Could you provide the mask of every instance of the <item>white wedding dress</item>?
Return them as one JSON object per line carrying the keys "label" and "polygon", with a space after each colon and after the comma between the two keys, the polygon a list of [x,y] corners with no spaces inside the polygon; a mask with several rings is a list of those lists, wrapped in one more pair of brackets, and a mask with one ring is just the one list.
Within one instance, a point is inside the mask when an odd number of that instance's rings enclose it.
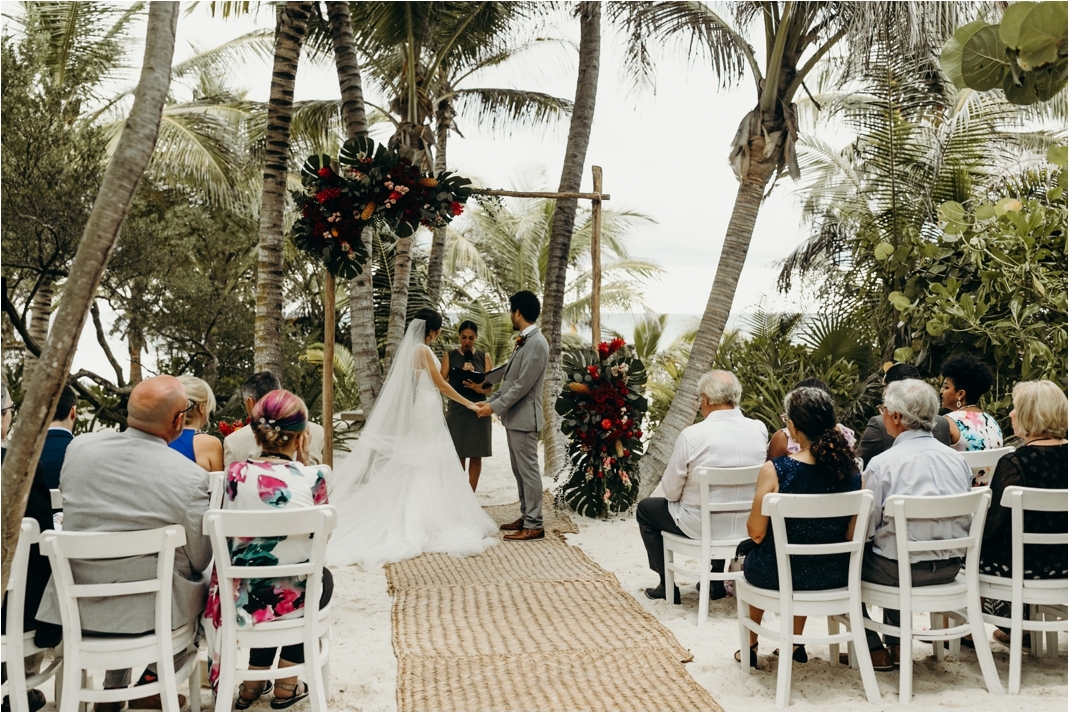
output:
{"label": "white wedding dress", "polygon": [[329,488],[329,502],[338,510],[339,522],[328,546],[328,564],[340,567],[356,563],[366,570],[413,557],[425,552],[438,552],[460,557],[478,554],[497,542],[497,527],[493,520],[482,510],[462,468],[444,418],[441,395],[427,369],[428,362],[440,370],[440,362],[423,342],[424,320],[412,320],[397,353],[383,389],[351,454],[336,466]]}

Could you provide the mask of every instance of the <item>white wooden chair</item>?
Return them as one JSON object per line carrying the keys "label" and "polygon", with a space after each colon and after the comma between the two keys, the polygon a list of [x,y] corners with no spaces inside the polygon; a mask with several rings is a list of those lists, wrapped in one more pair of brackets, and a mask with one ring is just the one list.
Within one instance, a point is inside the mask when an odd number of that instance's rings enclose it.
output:
{"label": "white wooden chair", "polygon": [[[1057,655],[1057,631],[1069,631],[1066,610],[1069,599],[1069,579],[1024,579],[1024,545],[1057,545],[1065,548],[1069,543],[1069,533],[1030,533],[1024,531],[1024,515],[1025,511],[1064,512],[1069,510],[1069,490],[1052,490],[1015,486],[1006,488],[1001,499],[1001,506],[1011,508],[1013,564],[1010,577],[979,574],[979,596],[1011,602],[1011,615],[1007,618],[985,613],[984,619],[987,623],[1011,628],[1009,692],[1018,695],[1021,687],[1022,643],[1024,630],[1032,633],[1032,651],[1036,655],[1040,648],[1042,635],[1046,633],[1048,655]],[[1023,620],[1025,605],[1032,608],[1032,620]]]}
{"label": "white wooden chair", "polygon": [[[978,660],[989,692],[1001,694],[1002,690],[985,630],[979,593],[978,566],[983,527],[991,496],[990,489],[982,488],[965,494],[941,496],[891,496],[883,507],[894,519],[900,583],[912,581],[910,558],[915,553],[964,549],[965,565],[954,581],[945,584],[916,587],[897,587],[861,582],[861,599],[866,605],[899,610],[903,627],[896,627],[869,619],[863,620],[866,628],[901,638],[900,703],[908,706],[912,693],[912,647],[914,640],[931,642],[936,660],[942,661],[944,651],[943,641],[956,640],[967,634],[972,635]],[[927,519],[951,519],[970,516],[972,520],[967,537],[938,540],[911,540],[908,529],[908,520]],[[930,612],[931,629],[919,629],[912,626],[912,612]],[[947,623],[944,613],[950,615]]]}
{"label": "white wooden chair", "polygon": [[225,480],[226,470],[221,471],[211,471],[208,475],[208,487],[210,499],[209,506],[209,510],[219,510],[224,508]]}
{"label": "white wooden chair", "polygon": [[[698,579],[700,588],[698,618],[699,627],[704,625],[708,616],[711,582],[733,580],[739,576],[740,572],[728,572],[727,562],[733,558],[739,543],[745,539],[745,521],[752,507],[758,477],[762,464],[753,466],[725,468],[707,466],[697,467],[691,477],[699,478],[702,516],[702,538],[698,540],[662,531],[665,569],[665,592],[674,592],[676,574]],[[699,560],[698,570],[694,571],[675,563],[675,553]],[[719,529],[738,534],[724,539],[713,539],[714,519],[719,520]],[[725,560],[724,573],[714,573],[710,571],[712,559]],[[725,503],[711,501],[711,489],[716,489],[716,496]],[[730,527],[723,522],[731,518]]]}
{"label": "white wooden chair", "polygon": [[23,615],[29,555],[31,546],[38,543],[40,534],[38,522],[32,518],[22,518],[19,537],[12,560],[6,593],[7,613],[7,632],[0,637],[1,661],[6,664],[8,679],[2,685],[2,695],[8,696],[11,711],[29,711],[28,691],[42,684],[54,675],[59,679],[62,675],[62,654],[58,649],[55,658],[49,666],[37,674],[27,678],[22,659],[43,650],[34,645],[34,631],[25,631]]}
{"label": "white wooden chair", "polygon": [[[770,493],[762,500],[762,514],[769,516],[775,546],[780,590],[756,588],[742,576],[735,583],[739,625],[739,637],[743,673],[749,674],[749,631],[777,642],[780,650],[776,703],[778,707],[788,707],[790,700],[794,644],[826,644],[830,646],[830,663],[837,667],[839,645],[845,643],[858,666],[869,704],[880,705],[880,694],[872,663],[868,656],[856,656],[856,650],[867,651],[860,598],[860,575],[866,536],[874,502],[872,491],[861,490],[855,492],[826,495],[798,495]],[[848,586],[836,589],[803,591],[794,591],[790,560],[792,556],[828,555],[849,552]],[[851,539],[840,543],[808,545],[788,542],[785,520],[789,518],[853,517],[857,518]],[[794,616],[828,616],[829,635],[793,635]],[[749,611],[750,605],[778,615],[779,630],[770,629],[752,620]],[[839,622],[846,624],[850,630],[844,633],[839,632]]]}
{"label": "white wooden chair", "polygon": [[60,489],[50,489],[50,494],[51,506],[53,510],[63,510],[63,501]]}
{"label": "white wooden chair", "polygon": [[1014,452],[1014,447],[1003,447],[995,449],[972,451],[966,451],[961,453],[976,477],[985,484],[989,483],[998,462],[1003,456]]}
{"label": "white wooden chair", "polygon": [[[58,597],[63,628],[64,672],[61,696],[62,710],[81,710],[85,702],[117,702],[159,694],[165,711],[179,711],[178,680],[189,680],[191,711],[200,711],[200,668],[197,662],[196,621],[171,630],[172,585],[175,550],[185,544],[185,530],[174,525],[158,529],[126,532],[45,532],[41,539],[41,551],[49,556]],[[147,634],[96,636],[83,634],[78,599],[118,597],[143,593],[155,593],[155,630]],[[75,584],[70,564],[70,560],[103,560],[156,554],[157,564],[154,579],[102,584]],[[145,685],[109,690],[97,690],[87,687],[87,671],[142,667],[152,663],[157,663],[158,681]],[[185,664],[176,673],[172,658],[183,651],[188,653]]]}
{"label": "white wooden chair", "polygon": [[[305,676],[309,687],[311,710],[327,711],[329,679],[330,606],[320,608],[323,569],[325,565],[327,541],[337,522],[336,510],[328,505],[267,513],[256,511],[212,510],[204,515],[204,531],[211,539],[220,592],[234,592],[234,580],[255,578],[306,577],[304,617],[276,620],[242,628],[237,627],[236,604],[232,596],[220,596],[221,621],[218,689],[215,711],[231,711],[235,688],[241,680],[269,680],[281,677]],[[297,536],[312,534],[310,559],[305,563],[269,566],[242,566],[233,564],[228,543],[229,538]],[[237,668],[238,648],[274,648],[303,643],[305,662],[291,667],[250,670]]]}

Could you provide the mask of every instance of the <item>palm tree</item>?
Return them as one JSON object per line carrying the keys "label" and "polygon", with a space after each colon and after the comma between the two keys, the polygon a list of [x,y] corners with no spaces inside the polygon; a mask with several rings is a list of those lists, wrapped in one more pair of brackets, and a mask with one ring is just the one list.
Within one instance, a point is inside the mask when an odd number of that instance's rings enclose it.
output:
{"label": "palm tree", "polygon": [[[632,56],[648,64],[650,38],[684,35],[709,48],[709,57],[723,84],[739,80],[748,68],[757,93],[757,106],[742,119],[729,155],[739,186],[712,288],[677,396],[642,461],[640,497],[645,497],[656,487],[679,432],[693,421],[699,377],[710,368],[725,327],[764,194],[772,181],[786,170],[795,178],[799,175],[795,147],[799,131],[794,98],[825,58],[834,56],[845,78],[864,68],[871,55],[868,50],[875,32],[885,31],[904,52],[940,45],[959,23],[961,6],[949,3],[841,2],[735,2],[729,6],[733,22],[726,19],[704,2],[622,3],[621,16],[632,33]],[[765,53],[761,59],[743,37],[753,25],[764,35]]]}
{"label": "palm tree", "polygon": [[[542,331],[549,343],[549,357],[543,389],[543,412],[549,416],[545,419],[543,434],[546,472],[556,475],[568,465],[560,422],[555,406],[562,385],[561,362],[561,326],[565,295],[565,284],[577,203],[576,199],[562,199],[557,202],[553,223],[553,235],[547,260],[545,291],[543,296]],[[575,99],[558,192],[578,192],[580,188],[593,122],[600,66],[601,6],[600,2],[580,2],[577,7],[580,23],[579,63]]]}
{"label": "palm tree", "polygon": [[179,10],[178,2],[154,2],[149,9],[144,60],[138,87],[125,129],[107,170],[69,274],[51,333],[41,352],[41,364],[25,391],[25,396],[2,470],[3,547],[2,586],[6,591],[15,546],[31,483],[32,469],[42,450],[47,429],[66,381],[79,339],[105,267],[138,184],[153,152],[170,83],[170,70]]}
{"label": "palm tree", "polygon": [[257,269],[257,294],[254,357],[256,371],[270,371],[280,378],[282,373],[281,332],[282,328],[283,234],[283,219],[287,197],[286,192],[290,153],[289,144],[294,85],[302,45],[312,7],[312,2],[285,2],[277,10],[277,29],[268,114],[262,200],[260,210],[260,236]]}

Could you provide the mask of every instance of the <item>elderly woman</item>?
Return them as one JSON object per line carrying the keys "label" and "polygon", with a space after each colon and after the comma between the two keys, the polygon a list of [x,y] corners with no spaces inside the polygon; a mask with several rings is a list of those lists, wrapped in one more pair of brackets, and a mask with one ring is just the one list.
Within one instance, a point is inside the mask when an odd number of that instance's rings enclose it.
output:
{"label": "elderly woman", "polygon": [[[785,398],[786,423],[792,439],[801,446],[796,453],[778,457],[765,463],[759,474],[752,510],[747,522],[747,531],[756,546],[745,557],[743,569],[747,581],[756,587],[778,590],[780,586],[775,545],[769,528],[770,518],[762,513],[763,496],[772,493],[803,494],[817,495],[855,491],[861,489],[861,479],[850,445],[837,425],[834,402],[830,394],[816,387],[802,387],[791,391]],[[849,555],[835,554],[799,558],[792,562],[793,588],[797,590],[818,590],[847,586]],[[788,537],[793,544],[818,544],[842,542],[852,535],[855,518],[792,519],[787,521]],[[750,632],[749,666],[756,667],[758,642],[756,633]],[[809,660],[803,645],[795,645],[792,659],[802,664]],[[806,617],[794,617],[794,634],[802,634]],[[764,611],[750,606],[751,619],[760,624]],[[741,661],[742,652],[736,652],[736,660]]]}
{"label": "elderly woman", "polygon": [[[308,438],[306,405],[297,395],[281,389],[267,393],[253,408],[250,426],[263,453],[257,458],[232,463],[227,471],[225,490],[230,510],[254,510],[269,513],[289,508],[313,507],[328,502],[324,471],[317,466],[302,466],[293,458],[299,449],[305,449]],[[306,579],[297,577],[275,579],[242,579],[235,595],[238,606],[238,626],[302,616]],[[310,538],[263,537],[231,542],[231,554],[235,561],[241,560],[247,552],[251,559],[269,554],[279,564],[296,564],[308,561],[311,549]],[[204,620],[209,649],[210,681],[214,688],[218,681],[218,632],[221,622],[218,582],[213,574]],[[308,685],[291,677],[275,680],[271,709],[287,708],[308,696]],[[273,689],[269,681],[247,681],[242,683],[234,709],[247,710],[259,697]],[[303,644],[282,647],[278,667],[283,668],[304,662]],[[277,649],[251,649],[250,669],[267,669],[273,663]],[[321,607],[329,602],[333,587],[332,574],[324,568]]]}
{"label": "elderly woman", "polygon": [[191,375],[183,375],[177,377],[184,387],[190,406],[186,413],[186,425],[181,435],[169,444],[172,449],[176,450],[209,472],[223,470],[223,449],[220,440],[204,431],[212,413],[216,407],[216,400],[210,386],[203,380]]}
{"label": "elderly woman", "polygon": [[941,392],[942,406],[951,411],[945,416],[949,423],[952,447],[959,451],[969,451],[995,449],[1003,446],[1003,435],[999,425],[993,416],[985,412],[977,405],[980,398],[992,388],[993,376],[987,365],[972,355],[963,353],[948,358],[941,367],[943,382]]}
{"label": "elderly woman", "polygon": [[[991,481],[992,499],[984,530],[980,561],[980,572],[993,576],[1010,577],[1012,572],[1012,534],[1011,511],[1000,504],[1005,488],[1015,486],[1052,489],[1069,489],[1066,434],[1069,427],[1069,400],[1059,386],[1049,381],[1019,382],[1013,390],[1013,409],[1010,416],[1015,435],[1024,440],[1024,445],[999,460]],[[1069,568],[1066,547],[1058,545],[1031,545],[1025,548],[1024,579],[1066,578]],[[1065,512],[1026,512],[1024,519],[1025,532],[1044,533],[1066,532],[1069,522]],[[999,616],[1010,617],[1010,602],[985,599],[984,608]],[[1009,645],[1009,635],[1005,629],[995,630],[994,639]],[[1025,632],[1024,639],[1028,646],[1029,635]]]}

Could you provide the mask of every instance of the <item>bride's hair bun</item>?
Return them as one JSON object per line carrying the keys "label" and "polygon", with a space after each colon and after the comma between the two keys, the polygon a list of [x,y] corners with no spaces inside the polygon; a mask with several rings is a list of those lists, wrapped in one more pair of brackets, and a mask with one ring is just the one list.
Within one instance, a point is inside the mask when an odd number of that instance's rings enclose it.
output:
{"label": "bride's hair bun", "polygon": [[302,399],[289,391],[278,389],[268,393],[253,406],[251,424],[256,441],[264,450],[285,447],[306,428],[308,415],[307,408]]}
{"label": "bride's hair bun", "polygon": [[414,320],[424,320],[425,324],[424,331],[424,337],[428,336],[433,332],[440,330],[443,323],[442,316],[437,312],[428,308],[421,308],[414,316]]}

